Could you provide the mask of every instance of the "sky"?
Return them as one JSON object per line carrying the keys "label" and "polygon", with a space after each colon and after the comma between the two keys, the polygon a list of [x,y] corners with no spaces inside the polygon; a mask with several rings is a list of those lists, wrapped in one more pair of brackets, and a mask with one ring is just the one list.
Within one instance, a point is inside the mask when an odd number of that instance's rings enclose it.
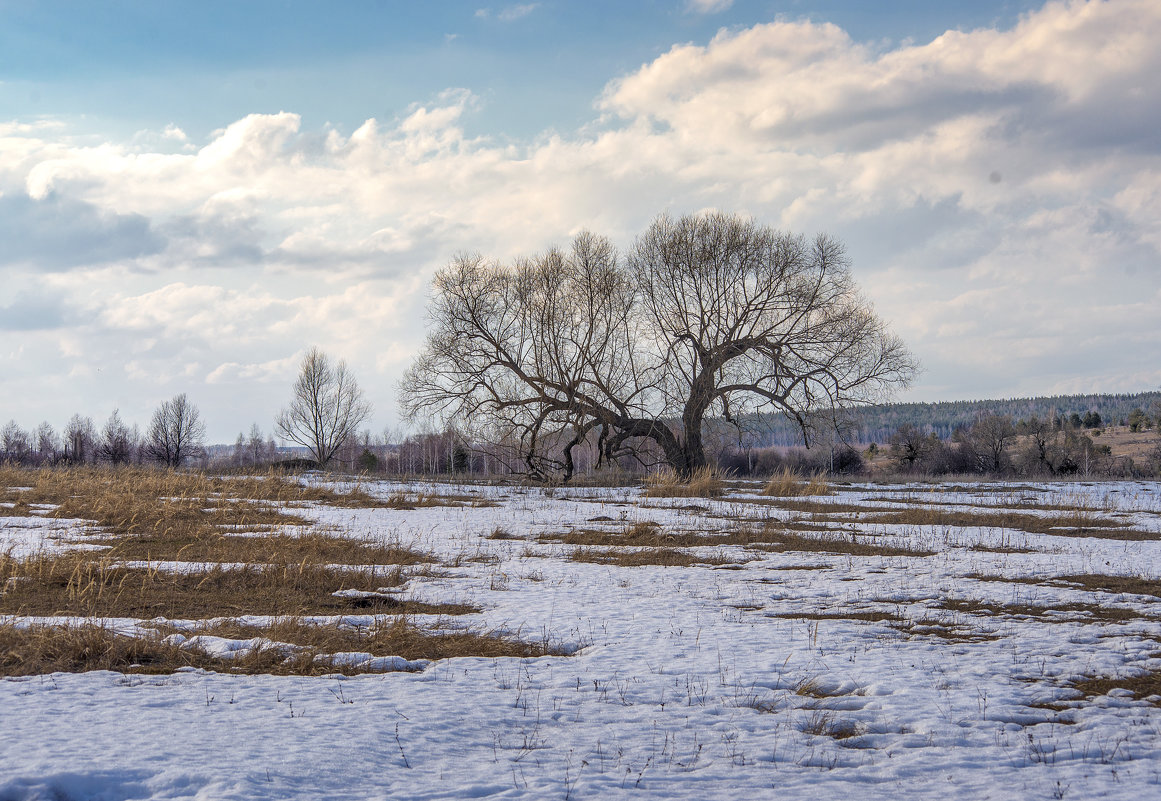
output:
{"label": "sky", "polygon": [[311,345],[348,362],[375,408],[372,431],[400,428],[395,385],[422,345],[431,275],[457,253],[474,250],[504,261],[562,244],[587,228],[627,248],[655,216],[720,209],[806,236],[825,231],[845,242],[856,282],[924,365],[924,372],[898,400],[924,401],[1152,390],[1161,386],[1161,50],[1161,4],[1151,0],[1048,2],[754,2],[715,0],[568,3],[238,2],[0,2],[0,422],[62,426],[76,412],[102,423],[113,410],[144,427],[157,404],[183,391],[200,407],[212,441],[229,442],[253,423],[268,432]]}

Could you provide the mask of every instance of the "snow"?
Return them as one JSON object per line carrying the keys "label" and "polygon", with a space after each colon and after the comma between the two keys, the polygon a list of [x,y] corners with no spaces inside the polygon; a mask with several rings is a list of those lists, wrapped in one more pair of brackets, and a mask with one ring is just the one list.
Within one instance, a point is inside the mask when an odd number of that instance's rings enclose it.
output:
{"label": "snow", "polygon": [[47,518],[35,514],[34,516],[0,516],[0,554],[7,554],[13,558],[23,558],[39,553],[50,553],[68,549],[97,549],[101,546],[79,545],[74,540],[91,535],[94,527],[91,521]]}
{"label": "snow", "polygon": [[[434,602],[470,602],[484,611],[443,623],[504,631],[563,646],[574,655],[533,659],[460,658],[430,662],[358,653],[336,655],[337,662],[387,672],[351,677],[239,676],[185,669],[167,677],[97,672],[0,680],[0,799],[187,799],[682,798],[772,797],[957,798],[1144,798],[1161,796],[1161,708],[1122,692],[1080,701],[1062,684],[1084,675],[1124,675],[1161,666],[1161,599],[1093,593],[1078,587],[974,580],[969,573],[1024,579],[1086,572],[1161,577],[1161,491],[1149,482],[881,487],[866,484],[816,501],[883,505],[970,504],[1021,510],[1021,504],[1076,500],[1159,536],[1156,542],[1041,535],[995,529],[868,524],[849,514],[849,529],[873,536],[874,541],[937,551],[934,556],[861,557],[809,552],[764,553],[731,546],[691,549],[739,562],[722,567],[621,567],[567,561],[571,546],[534,541],[541,534],[654,521],[667,530],[708,531],[793,516],[741,492],[723,499],[644,499],[633,489],[456,487],[385,483],[360,485],[383,498],[401,492],[474,494],[498,506],[422,507],[414,510],[297,508],[327,530],[412,544],[451,563],[447,576],[414,578],[392,596]],[[1080,601],[1135,610],[1140,617],[1114,624],[1075,613],[1018,617],[954,612],[941,606],[947,598],[1040,606]],[[172,642],[227,657],[283,644],[205,636],[179,620]],[[0,518],[0,543],[25,542],[29,518]],[[843,618],[852,611],[889,613],[907,623]],[[1031,554],[968,550],[998,544],[1032,547]],[[384,616],[351,615],[342,621],[366,626]],[[498,527],[517,539],[486,539]],[[929,632],[950,629],[965,636],[948,639]]]}

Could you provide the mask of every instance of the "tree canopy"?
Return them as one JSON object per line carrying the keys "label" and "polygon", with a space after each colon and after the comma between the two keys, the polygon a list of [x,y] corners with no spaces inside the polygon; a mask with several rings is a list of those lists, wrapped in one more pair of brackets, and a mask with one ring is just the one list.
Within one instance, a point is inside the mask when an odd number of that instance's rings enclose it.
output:
{"label": "tree canopy", "polygon": [[528,472],[542,478],[556,473],[566,480],[573,474],[573,448],[594,436],[602,459],[653,452],[684,477],[707,464],[702,428],[710,415],[733,422],[759,411],[779,411],[792,418],[807,437],[812,416],[878,400],[909,382],[917,367],[913,357],[856,289],[841,243],[825,235],[808,240],[735,215],[712,213],[674,219],[662,214],[622,256],[606,238],[587,232],[577,235],[568,251],[556,249],[505,266],[473,253],[457,256],[435,276],[428,343],[402,382],[403,407],[408,416],[433,415],[485,440],[517,444]]}

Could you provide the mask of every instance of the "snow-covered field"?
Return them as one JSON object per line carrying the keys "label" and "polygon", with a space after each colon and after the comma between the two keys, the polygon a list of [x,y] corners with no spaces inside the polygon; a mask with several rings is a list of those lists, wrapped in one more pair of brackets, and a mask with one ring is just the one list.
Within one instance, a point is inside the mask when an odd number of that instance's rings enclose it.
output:
{"label": "snow-covered field", "polygon": [[[724,798],[1161,798],[1161,707],[1124,689],[1085,699],[1065,683],[1088,676],[1126,676],[1161,668],[1161,599],[1027,580],[1091,574],[1161,578],[1161,487],[1154,483],[852,487],[811,500],[843,506],[822,536],[934,551],[934,555],[860,556],[824,551],[766,550],[730,545],[690,548],[707,564],[626,567],[569,560],[574,547],[550,539],[575,528],[617,531],[651,520],[665,532],[715,532],[809,516],[740,490],[723,499],[644,499],[637,489],[435,488],[489,498],[495,506],[309,510],[319,524],[355,537],[389,536],[444,558],[448,576],[411,578],[405,594],[417,600],[471,602],[484,610],[453,622],[551,642],[573,655],[523,659],[456,658],[431,662],[422,671],[319,678],[229,675],[190,670],[159,676],[97,672],[0,679],[0,799],[141,799]],[[1136,539],[1035,534],[997,527],[872,522],[852,504],[872,509],[1019,507],[1025,515],[1048,515],[1042,507],[1079,505],[1137,531]],[[59,546],[81,522],[0,516],[0,550]],[[382,496],[432,488],[384,483],[362,488]]]}

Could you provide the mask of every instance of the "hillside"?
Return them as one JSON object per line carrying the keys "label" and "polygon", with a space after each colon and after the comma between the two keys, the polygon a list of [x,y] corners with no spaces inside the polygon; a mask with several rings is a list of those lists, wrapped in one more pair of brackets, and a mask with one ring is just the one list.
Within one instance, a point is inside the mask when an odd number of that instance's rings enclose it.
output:
{"label": "hillside", "polygon": [[[1035,416],[1043,419],[1096,412],[1106,424],[1122,424],[1134,408],[1140,408],[1148,412],[1156,406],[1161,408],[1161,391],[1127,394],[1091,394],[1002,399],[889,404],[852,411],[849,415],[850,439],[859,442],[885,442],[894,430],[907,423],[948,439],[957,427],[969,425],[982,415],[991,414],[1007,415],[1017,420]],[[781,415],[764,415],[755,421],[753,446],[787,446],[801,444],[801,436],[793,423]]]}

